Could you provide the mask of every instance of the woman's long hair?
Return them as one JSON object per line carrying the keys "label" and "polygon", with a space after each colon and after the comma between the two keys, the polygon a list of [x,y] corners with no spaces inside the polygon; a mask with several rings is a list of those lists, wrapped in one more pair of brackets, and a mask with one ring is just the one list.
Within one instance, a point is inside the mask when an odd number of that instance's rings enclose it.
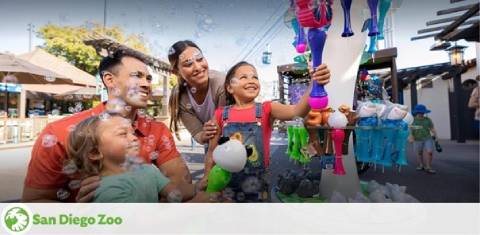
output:
{"label": "woman's long hair", "polygon": [[193,47],[201,51],[201,50],[194,42],[187,40],[178,41],[171,46],[168,53],[168,58],[171,65],[173,73],[177,75],[177,84],[172,88],[172,92],[170,97],[168,106],[170,117],[170,126],[169,124],[170,131],[174,132],[177,139],[181,139],[178,132],[179,130],[178,126],[180,107],[180,99],[181,95],[185,92],[187,88],[184,84],[185,82],[183,78],[179,75],[178,68],[179,58],[180,54],[184,51],[189,47]]}
{"label": "woman's long hair", "polygon": [[245,61],[241,61],[236,64],[229,69],[226,75],[224,86],[225,93],[226,99],[226,105],[231,105],[235,104],[235,100],[232,94],[229,93],[227,88],[230,84],[231,81],[234,77],[236,71],[239,67],[244,66],[250,66],[254,68],[255,68],[253,65]]}

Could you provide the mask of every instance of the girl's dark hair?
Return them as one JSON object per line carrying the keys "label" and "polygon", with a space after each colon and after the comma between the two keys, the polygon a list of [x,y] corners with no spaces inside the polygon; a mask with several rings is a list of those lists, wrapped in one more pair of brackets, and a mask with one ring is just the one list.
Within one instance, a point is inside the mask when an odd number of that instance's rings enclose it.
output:
{"label": "girl's dark hair", "polygon": [[200,52],[201,50],[194,42],[187,40],[178,41],[173,44],[170,48],[168,54],[168,58],[171,65],[171,68],[174,74],[176,74],[177,79],[177,83],[172,89],[171,95],[169,99],[169,103],[168,107],[170,116],[170,123],[169,127],[171,131],[175,133],[177,139],[180,139],[178,131],[179,131],[178,124],[180,108],[180,100],[181,94],[185,92],[187,88],[184,84],[184,79],[179,75],[178,70],[179,57],[181,53],[183,53],[188,47],[192,47],[197,48]]}
{"label": "girl's dark hair", "polygon": [[225,93],[226,97],[226,105],[231,105],[235,104],[235,100],[233,96],[233,95],[228,92],[227,88],[230,84],[230,83],[234,76],[237,69],[242,66],[250,66],[254,68],[255,68],[253,65],[245,61],[241,61],[236,64],[229,69],[226,75],[224,86]]}

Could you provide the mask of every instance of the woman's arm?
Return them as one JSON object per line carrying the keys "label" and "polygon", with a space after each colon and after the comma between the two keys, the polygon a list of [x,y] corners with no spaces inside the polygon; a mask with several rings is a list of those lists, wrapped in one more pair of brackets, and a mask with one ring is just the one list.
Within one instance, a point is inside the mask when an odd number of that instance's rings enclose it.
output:
{"label": "woman's arm", "polygon": [[179,113],[180,120],[181,120],[183,124],[191,135],[195,140],[197,142],[201,144],[205,144],[206,142],[203,137],[203,124],[199,118],[193,113],[185,111],[186,110],[181,109]]}
{"label": "woman's arm", "polygon": [[[216,147],[220,138],[220,132],[219,130],[209,142],[207,153],[205,160],[204,178],[208,177],[208,174],[211,169],[215,164],[213,160],[213,151]],[[215,117],[213,117],[211,121],[212,122],[213,122],[215,126],[219,129],[219,127]]]}

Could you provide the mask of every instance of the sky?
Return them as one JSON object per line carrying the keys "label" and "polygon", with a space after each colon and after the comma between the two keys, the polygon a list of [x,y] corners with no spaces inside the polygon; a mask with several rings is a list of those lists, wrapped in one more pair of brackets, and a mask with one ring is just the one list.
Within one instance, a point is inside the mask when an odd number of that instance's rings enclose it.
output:
{"label": "sky", "polygon": [[[267,91],[276,79],[276,65],[292,63],[296,53],[291,44],[295,32],[283,22],[283,14],[289,6],[289,0],[141,0],[135,1],[107,0],[106,26],[119,25],[128,33],[141,35],[153,55],[165,60],[169,46],[178,40],[191,39],[201,47],[212,69],[224,71],[237,62],[244,59],[256,65],[260,75],[265,74],[267,83]],[[27,53],[29,49],[27,25],[32,22],[35,30],[48,23],[63,25],[81,25],[88,21],[103,23],[104,15],[104,0],[0,0],[0,52],[8,51],[15,54]],[[449,61],[445,51],[433,52],[428,50],[434,42],[433,38],[410,42],[410,38],[417,35],[416,30],[426,28],[425,22],[444,17],[435,15],[438,10],[478,2],[474,0],[468,0],[450,5],[450,0],[402,0],[394,15],[394,44],[398,49],[397,68],[403,68]],[[261,64],[261,55],[268,43],[272,52],[272,65]],[[460,42],[468,47],[464,57],[468,59],[475,57],[475,43]],[[44,41],[34,36],[32,42],[33,46],[41,45]],[[339,17],[343,25],[343,17]],[[244,55],[252,51],[248,57]]]}

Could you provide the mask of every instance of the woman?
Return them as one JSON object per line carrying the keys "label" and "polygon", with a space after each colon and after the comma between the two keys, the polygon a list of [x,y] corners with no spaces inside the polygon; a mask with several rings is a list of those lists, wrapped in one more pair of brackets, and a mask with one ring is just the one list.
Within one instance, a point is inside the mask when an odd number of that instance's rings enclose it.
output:
{"label": "woman", "polygon": [[[208,62],[204,57],[200,48],[194,42],[187,40],[175,42],[170,48],[168,58],[172,67],[172,71],[177,77],[177,84],[172,90],[172,94],[169,101],[169,110],[171,119],[170,124],[170,129],[175,132],[178,139],[178,120],[181,120],[183,124],[198,143],[203,144],[207,144],[209,140],[213,138],[217,131],[217,127],[211,120],[214,114],[215,109],[226,105],[226,99],[224,87],[225,75],[217,71],[209,70]],[[326,66],[321,66],[315,71],[311,70],[311,76],[321,84],[327,84],[330,79],[330,72]]]}
{"label": "woman", "polygon": [[181,120],[183,124],[198,143],[203,144],[208,143],[208,140],[212,138],[216,132],[216,126],[210,120],[213,115],[215,109],[225,105],[225,94],[223,86],[225,75],[215,71],[209,71],[208,61],[204,58],[200,48],[193,42],[186,40],[174,43],[170,49],[168,57],[173,72],[177,77],[177,85],[173,88],[169,103],[169,110],[171,119],[170,124],[170,129],[175,132],[178,139],[178,120]]}

